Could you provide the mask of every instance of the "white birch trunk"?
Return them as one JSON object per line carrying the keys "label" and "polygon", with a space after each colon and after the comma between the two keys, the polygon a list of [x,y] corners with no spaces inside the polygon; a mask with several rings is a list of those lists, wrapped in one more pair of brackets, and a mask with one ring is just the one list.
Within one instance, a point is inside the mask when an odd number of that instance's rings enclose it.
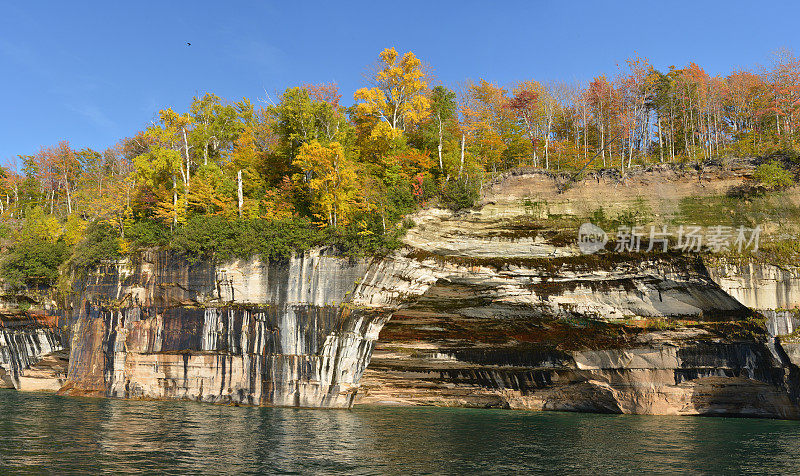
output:
{"label": "white birch trunk", "polygon": [[240,168],[237,173],[238,195],[238,213],[240,219],[243,215],[243,193],[242,172]]}

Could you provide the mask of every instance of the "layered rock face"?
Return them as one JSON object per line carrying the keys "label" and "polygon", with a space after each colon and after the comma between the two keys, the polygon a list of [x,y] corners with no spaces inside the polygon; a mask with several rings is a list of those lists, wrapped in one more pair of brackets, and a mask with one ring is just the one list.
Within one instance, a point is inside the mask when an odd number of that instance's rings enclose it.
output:
{"label": "layered rock face", "polygon": [[708,266],[710,274],[714,280],[720,284],[721,288],[742,303],[750,308],[762,310],[800,308],[800,268],[794,267],[780,267],[768,264],[751,262],[743,263],[729,263],[724,260],[715,260],[714,264]]}
{"label": "layered rock face", "polygon": [[349,260],[318,249],[282,263],[244,262],[191,264],[166,252],[146,252],[137,263],[114,263],[94,273],[79,292],[83,300],[75,308],[69,377],[62,392],[135,398],[176,398],[211,402],[320,407],[347,407],[353,404],[421,404],[684,415],[744,415],[798,419],[800,345],[790,343],[797,315],[777,308],[797,307],[796,273],[775,268],[707,263],[702,256],[672,253],[580,255],[573,223],[599,210],[609,214],[647,207],[660,217],[681,212],[680,200],[698,193],[720,192],[742,182],[739,175],[721,172],[707,184],[645,176],[630,180],[624,188],[611,183],[587,183],[560,196],[548,175],[513,176],[489,189],[481,207],[457,214],[432,208],[415,215],[416,225],[405,238],[406,248],[379,259]]}
{"label": "layered rock face", "polygon": [[[58,325],[58,318],[54,316],[35,316],[27,314],[0,314],[0,388],[12,388],[24,390],[58,390],[65,380],[63,373],[64,365],[49,366],[48,363],[58,361],[64,348],[62,334]],[[40,362],[47,356],[49,362]]]}
{"label": "layered rock face", "polygon": [[699,255],[605,254],[582,257],[575,244],[574,222],[602,211],[606,216],[648,210],[663,221],[684,212],[686,201],[696,195],[723,194],[727,188],[741,184],[741,174],[717,171],[708,183],[676,182],[648,175],[633,178],[625,185],[588,182],[559,196],[553,189],[553,181],[543,175],[511,176],[488,191],[482,207],[456,215],[436,209],[422,213],[405,241],[417,250],[409,255],[435,268],[439,280],[411,304],[396,312],[383,329],[362,383],[361,403],[523,408],[602,412],[695,415],[744,415],[798,419],[799,352],[785,335],[793,333],[797,314],[774,308],[797,308],[797,269],[782,269],[754,263],[736,266],[718,262],[710,267]]}
{"label": "layered rock face", "polygon": [[[796,383],[787,359],[770,344],[751,319],[752,312],[724,291],[710,277],[700,257],[667,254],[652,256],[574,256],[505,260],[450,257],[407,249],[380,260],[354,262],[318,251],[294,258],[286,264],[228,263],[210,271],[207,264],[193,267],[165,253],[151,253],[135,268],[120,263],[95,276],[74,326],[70,371],[64,393],[137,398],[171,398],[223,403],[298,406],[349,407],[361,385],[360,403],[458,405],[634,413],[725,414],[795,417],[794,390]],[[376,353],[372,353],[379,330],[381,336]],[[117,305],[102,302],[112,295]]]}
{"label": "layered rock face", "polygon": [[131,398],[174,398],[209,402],[314,407],[350,407],[378,333],[388,315],[376,310],[362,309],[352,304],[354,292],[370,263],[329,256],[317,250],[293,258],[286,263],[235,262],[216,266],[205,263],[194,266],[165,252],[146,253],[139,264],[118,263],[93,276],[87,287],[74,326],[68,381],[62,392],[71,395],[89,394]]}
{"label": "layered rock face", "polygon": [[429,288],[414,304],[396,312],[385,326],[363,382],[362,403],[496,407],[625,413],[750,415],[789,418],[797,418],[797,369],[780,348],[776,349],[751,311],[723,291],[709,276],[698,257],[665,255],[658,258],[609,261],[590,257],[537,260],[501,266],[487,264],[465,268],[453,267],[452,273]]}

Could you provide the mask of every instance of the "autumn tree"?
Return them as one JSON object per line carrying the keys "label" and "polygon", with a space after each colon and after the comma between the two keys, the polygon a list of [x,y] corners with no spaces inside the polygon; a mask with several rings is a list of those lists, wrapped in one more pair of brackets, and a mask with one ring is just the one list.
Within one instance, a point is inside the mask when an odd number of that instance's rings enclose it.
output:
{"label": "autumn tree", "polygon": [[304,84],[301,88],[306,91],[312,102],[316,118],[320,137],[330,142],[342,139],[344,135],[348,132],[349,125],[344,114],[344,107],[340,104],[341,96],[337,83],[321,83],[319,84]]}
{"label": "autumn tree", "polygon": [[590,107],[600,137],[599,148],[604,168],[606,165],[606,142],[608,138],[614,116],[613,110],[615,99],[615,93],[611,84],[604,75],[602,75],[593,79],[589,84],[586,94],[586,100]]}
{"label": "autumn tree", "polygon": [[67,208],[67,216],[73,213],[73,199],[75,183],[80,175],[81,169],[77,154],[70,146],[68,141],[61,141],[52,151],[53,172],[58,178],[59,186],[64,192],[64,197]]}
{"label": "autumn tree", "polygon": [[405,53],[401,58],[395,48],[386,48],[380,55],[378,70],[373,79],[373,87],[360,89],[355,92],[356,113],[361,119],[372,118],[373,127],[380,123],[388,125],[393,131],[403,130],[424,120],[430,114],[430,102],[424,93],[427,86],[426,76],[420,60],[411,52]]}
{"label": "autumn tree", "polygon": [[[86,203],[86,209],[90,210],[90,216],[94,216],[99,222],[110,226],[117,230],[121,237],[125,237],[124,223],[126,218],[131,215],[131,199],[135,183],[133,174],[134,165],[131,159],[123,153],[123,145],[121,143],[100,153],[99,168],[97,172],[97,181],[98,193],[84,199]],[[90,153],[93,161],[97,159]],[[84,149],[88,152],[92,149]]]}
{"label": "autumn tree", "polygon": [[542,89],[542,93],[539,96],[540,111],[539,118],[540,118],[539,125],[540,134],[544,139],[545,165],[545,169],[550,169],[550,146],[552,138],[553,127],[560,105],[556,96],[559,85],[558,83],[549,83]]}
{"label": "autumn tree", "polygon": [[13,243],[0,265],[0,275],[3,279],[5,285],[16,289],[53,284],[58,277],[58,268],[67,258],[69,254],[69,245],[64,235],[64,228],[60,222],[52,213],[48,213],[40,207],[35,207],[30,210],[21,226],[14,234]]}
{"label": "autumn tree", "polygon": [[232,150],[228,153],[227,168],[236,176],[237,186],[236,196],[238,217],[255,216],[258,212],[258,193],[264,191],[264,186],[272,185],[276,178],[288,174],[288,168],[283,170],[274,170],[268,174],[264,169],[269,166],[265,163],[265,157],[270,153],[269,149],[265,150],[265,146],[259,143],[259,127],[257,123],[248,121],[239,137],[235,140]]}
{"label": "autumn tree", "polygon": [[16,174],[7,167],[0,166],[0,216],[7,212],[10,214],[12,213],[12,204],[11,200],[14,195],[17,179]]}
{"label": "autumn tree", "polygon": [[[508,99],[505,89],[482,79],[477,83],[472,83],[467,86],[461,105],[465,137],[473,156],[480,158],[485,169],[495,171],[509,168],[517,163],[520,157],[525,156],[525,142],[523,129],[512,113],[506,106]],[[461,172],[464,168],[463,159],[459,166]]]}
{"label": "autumn tree", "polygon": [[725,118],[732,128],[732,132],[736,135],[752,131],[756,126],[758,111],[763,108],[759,100],[763,98],[764,85],[762,77],[749,71],[738,70],[733,72],[726,77],[724,88],[726,113]]}
{"label": "autumn tree", "polygon": [[534,167],[538,167],[538,158],[536,154],[536,134],[534,128],[537,117],[538,101],[540,92],[538,87],[524,83],[514,89],[514,94],[508,101],[505,106],[511,111],[514,116],[524,127],[525,132],[531,144],[531,152],[533,156],[533,163]]}
{"label": "autumn tree", "polygon": [[650,143],[650,125],[648,104],[652,99],[655,89],[655,79],[652,75],[653,68],[646,59],[637,56],[626,60],[627,69],[621,70],[616,80],[616,86],[619,114],[621,163],[620,167],[624,174],[624,159],[627,154],[627,166],[630,168],[635,152],[646,152]]}
{"label": "autumn tree", "polygon": [[[201,98],[195,97],[190,107],[189,118],[187,125],[193,125],[190,134],[190,141],[194,152],[202,161],[202,165],[208,165],[209,160],[214,161],[219,159],[225,151],[231,146],[241,130],[240,112],[235,104],[228,104],[214,94],[207,93]],[[188,148],[185,154],[188,155]]]}
{"label": "autumn tree", "polygon": [[156,217],[175,225],[185,218],[186,196],[189,186],[191,164],[189,152],[187,126],[191,119],[186,115],[180,115],[169,109],[160,112],[161,124],[148,128],[145,135],[147,143],[146,151],[134,158],[137,182],[140,186],[140,194],[149,192],[155,194],[155,206],[153,212]]}
{"label": "autumn tree", "polygon": [[282,153],[293,159],[301,145],[315,140],[322,143],[327,143],[344,140],[344,136],[347,132],[346,119],[342,109],[338,104],[338,100],[330,101],[323,99],[324,95],[316,89],[309,89],[297,87],[287,89],[282,95],[279,103],[268,109],[275,119],[274,130],[282,140]]}
{"label": "autumn tree", "polygon": [[672,161],[674,158],[673,131],[672,127],[673,111],[673,88],[670,77],[659,71],[654,70],[650,74],[650,80],[653,85],[653,95],[647,106],[656,115],[656,120],[659,158],[661,162],[665,162],[665,148],[669,150],[669,156]]}
{"label": "autumn tree", "polygon": [[446,148],[450,149],[459,147],[458,143],[460,139],[460,127],[458,121],[458,107],[455,92],[441,85],[437,85],[430,92],[429,100],[431,114],[413,131],[408,134],[410,144],[421,150],[436,151],[438,159],[438,174],[444,174],[444,157]]}
{"label": "autumn tree", "polygon": [[324,147],[318,140],[314,140],[301,146],[292,164],[300,171],[293,177],[297,186],[307,188],[311,198],[311,208],[314,216],[331,227],[336,227],[347,223],[356,206],[357,196],[357,177],[355,165],[352,160],[348,159],[341,144],[336,141]]}
{"label": "autumn tree", "polygon": [[765,112],[771,113],[775,119],[777,137],[786,140],[793,140],[800,109],[800,60],[790,50],[780,49],[773,54],[771,67],[767,74],[771,91],[771,104]]}

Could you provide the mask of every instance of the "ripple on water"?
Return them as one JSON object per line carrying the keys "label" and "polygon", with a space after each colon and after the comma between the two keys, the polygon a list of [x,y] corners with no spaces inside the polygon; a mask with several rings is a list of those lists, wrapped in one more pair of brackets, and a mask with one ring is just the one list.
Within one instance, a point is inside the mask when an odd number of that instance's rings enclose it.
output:
{"label": "ripple on water", "polygon": [[385,474],[390,473],[551,472],[555,469],[571,473],[778,472],[800,472],[800,423],[774,420],[603,415],[491,410],[385,407],[358,407],[353,410],[314,410],[217,406],[185,402],[147,402],[66,398],[50,395],[0,391],[0,463],[2,470],[26,472],[85,473],[109,472],[178,474],[197,473]]}

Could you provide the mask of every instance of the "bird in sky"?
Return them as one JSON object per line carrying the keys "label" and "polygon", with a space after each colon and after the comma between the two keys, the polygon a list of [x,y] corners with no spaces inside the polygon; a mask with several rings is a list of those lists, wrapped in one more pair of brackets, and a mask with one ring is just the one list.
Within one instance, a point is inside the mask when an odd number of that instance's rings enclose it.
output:
{"label": "bird in sky", "polygon": [[188,45],[186,46],[191,46],[191,43],[189,42],[185,43]]}

